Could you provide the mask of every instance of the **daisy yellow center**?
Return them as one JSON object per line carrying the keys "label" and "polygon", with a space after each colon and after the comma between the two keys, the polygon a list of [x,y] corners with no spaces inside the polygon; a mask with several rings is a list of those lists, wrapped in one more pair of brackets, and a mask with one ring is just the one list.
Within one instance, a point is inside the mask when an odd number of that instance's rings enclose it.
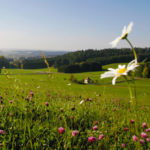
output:
{"label": "daisy yellow center", "polygon": [[127,69],[126,68],[122,68],[118,70],[119,75],[120,74],[123,74]]}
{"label": "daisy yellow center", "polygon": [[127,32],[121,39],[122,39],[122,40],[127,38],[128,34]]}

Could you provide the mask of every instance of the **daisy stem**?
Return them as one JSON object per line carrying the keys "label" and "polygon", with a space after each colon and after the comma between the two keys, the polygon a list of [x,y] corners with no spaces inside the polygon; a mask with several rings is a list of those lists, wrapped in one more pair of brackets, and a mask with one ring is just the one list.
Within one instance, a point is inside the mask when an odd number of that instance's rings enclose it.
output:
{"label": "daisy stem", "polygon": [[[135,58],[136,64],[137,62],[137,55],[135,50],[132,44],[128,39],[127,37],[125,38],[128,43],[131,47],[131,48],[133,51],[133,53]],[[136,92],[135,81],[133,77],[134,87],[134,93],[135,101],[135,105],[137,105],[136,96]],[[129,81],[127,81],[128,83],[129,86]],[[131,92],[132,92],[132,91],[131,90]]]}
{"label": "daisy stem", "polygon": [[135,102],[137,106],[137,101],[136,90],[136,86],[134,76],[132,76],[132,80],[134,87],[134,92]]}
{"label": "daisy stem", "polygon": [[124,76],[124,77],[128,84],[128,86],[130,97],[131,103],[133,103],[133,96],[132,89],[128,80],[126,76]]}
{"label": "daisy stem", "polygon": [[130,41],[129,41],[127,37],[125,38],[128,43],[131,47],[133,51],[134,57],[135,55],[135,59],[137,62],[137,55],[135,50],[133,46]]}

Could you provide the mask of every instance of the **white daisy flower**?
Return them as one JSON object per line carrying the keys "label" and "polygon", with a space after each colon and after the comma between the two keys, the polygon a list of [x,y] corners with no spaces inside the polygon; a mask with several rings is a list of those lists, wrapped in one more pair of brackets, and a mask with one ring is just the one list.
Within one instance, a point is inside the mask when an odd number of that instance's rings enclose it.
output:
{"label": "white daisy flower", "polygon": [[110,70],[101,75],[101,79],[104,78],[110,77],[114,77],[112,81],[112,84],[115,85],[116,81],[117,78],[123,75],[127,75],[129,71],[134,71],[136,67],[140,66],[138,64],[137,66],[137,61],[135,60],[131,61],[127,66],[126,68],[126,65],[118,65],[118,68],[117,69],[109,68],[107,69]]}
{"label": "white daisy flower", "polygon": [[127,28],[125,25],[122,31],[122,35],[118,37],[113,41],[109,44],[113,45],[111,46],[114,47],[118,44],[119,41],[126,38],[131,31],[133,26],[133,22],[131,22],[128,26]]}

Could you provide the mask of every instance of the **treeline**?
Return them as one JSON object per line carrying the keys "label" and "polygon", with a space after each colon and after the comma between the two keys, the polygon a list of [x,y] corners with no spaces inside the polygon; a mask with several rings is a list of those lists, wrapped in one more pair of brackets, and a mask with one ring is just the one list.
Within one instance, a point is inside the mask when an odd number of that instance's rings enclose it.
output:
{"label": "treeline", "polygon": [[[62,72],[71,73],[77,72],[94,71],[98,71],[102,70],[102,66],[107,64],[116,63],[121,63],[128,62],[134,59],[133,53],[131,49],[125,48],[121,49],[110,49],[96,50],[90,49],[86,50],[82,50],[74,52],[71,52],[63,55],[50,58],[47,58],[49,65],[58,68],[58,71]],[[41,58],[35,59],[26,59],[21,61],[19,60],[14,61],[6,59],[3,55],[0,59],[0,68],[4,67],[9,68],[15,68],[34,69],[45,68],[47,67],[43,59]],[[138,56],[138,61],[140,62],[144,60],[147,62],[150,61],[150,48],[135,48],[136,51]]]}
{"label": "treeline", "polygon": [[5,56],[0,56],[0,71],[1,73],[1,68],[5,67],[8,68],[10,67],[9,60],[4,57]]}
{"label": "treeline", "polygon": [[[50,66],[54,66],[54,67],[58,68],[58,71],[63,72],[71,72],[69,73],[75,72],[94,71],[99,71],[101,70],[101,66],[108,64],[115,63],[121,63],[128,62],[134,59],[133,53],[131,49],[126,48],[123,49],[111,49],[95,50],[91,49],[87,50],[83,50],[74,52],[72,52],[59,56],[58,56],[51,58],[47,58],[47,60]],[[46,67],[46,66],[43,59],[36,59],[32,60],[25,60],[23,61],[23,65],[25,69],[31,69],[42,68]],[[138,61],[142,61],[146,59],[146,61],[150,61],[150,48],[135,48],[136,51],[138,56]],[[94,69],[93,65],[94,63],[96,67]],[[99,68],[97,67],[99,64]]]}
{"label": "treeline", "polygon": [[102,69],[102,68],[101,64],[94,62],[89,63],[85,62],[86,63],[77,64],[63,65],[59,67],[58,66],[58,70],[59,72],[70,73],[76,73],[81,72],[96,71],[101,71]]}
{"label": "treeline", "polygon": [[[101,64],[102,65],[114,63],[122,62],[128,62],[134,59],[133,53],[132,50],[128,49],[112,49],[94,50],[90,50],[92,49],[83,51],[72,52],[61,56],[59,56],[52,58],[48,59],[49,63],[55,67],[58,68],[61,66],[65,65],[69,65],[84,62],[97,62]],[[136,50],[138,57],[138,61],[142,61],[144,59],[150,60],[150,48],[136,48]]]}

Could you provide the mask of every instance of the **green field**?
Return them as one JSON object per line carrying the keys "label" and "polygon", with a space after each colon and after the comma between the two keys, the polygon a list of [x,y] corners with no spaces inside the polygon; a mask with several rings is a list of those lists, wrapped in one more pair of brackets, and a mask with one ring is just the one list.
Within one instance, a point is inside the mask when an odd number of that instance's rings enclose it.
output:
{"label": "green field", "polygon": [[[70,74],[58,73],[56,69],[52,68],[51,70],[52,74],[48,75],[43,74],[50,71],[47,69],[36,69],[30,70],[16,69],[8,69],[7,72],[11,74],[16,74],[14,75],[9,75],[11,80],[7,80],[6,76],[2,76],[2,81],[1,85],[8,82],[13,82],[13,78],[18,79],[20,83],[25,84],[29,84],[29,86],[32,82],[32,88],[31,90],[40,90],[41,93],[46,92],[44,91],[49,90],[53,93],[59,93],[66,95],[73,95],[80,96],[80,95],[85,98],[88,97],[95,97],[96,95],[100,95],[107,99],[112,99],[117,98],[128,101],[129,97],[128,86],[124,79],[124,78],[121,77],[117,79],[117,83],[114,87],[112,84],[112,78],[110,78],[100,79],[100,74],[104,73],[102,72],[90,72],[80,73]],[[137,101],[141,104],[150,104],[149,102],[150,88],[150,79],[146,78],[136,78],[135,82],[137,94]],[[73,83],[69,80],[72,74],[76,79],[80,80],[84,80],[87,76],[88,77],[93,80],[95,84],[87,84],[89,85]],[[111,68],[116,68],[118,64],[110,64],[112,65],[107,65],[103,67],[104,69]],[[67,84],[71,83],[71,85],[70,86]],[[36,89],[36,87],[39,87],[39,89]],[[2,73],[3,75],[3,70]]]}
{"label": "green field", "polygon": [[[56,69],[51,68],[51,74],[44,74],[49,72],[49,69],[22,70],[24,69],[3,69],[0,81],[0,100],[1,104],[0,115],[1,119],[0,130],[4,130],[5,133],[0,134],[0,139],[1,149],[47,149],[47,150],[52,149],[122,149],[122,144],[125,143],[127,149],[150,149],[150,144],[144,139],[145,144],[141,144],[139,139],[136,143],[132,140],[132,136],[135,135],[140,139],[140,134],[146,130],[141,127],[143,121],[147,123],[148,128],[150,124],[149,116],[150,94],[150,79],[139,78],[135,79],[137,102],[136,110],[129,102],[130,98],[127,84],[124,80],[124,78],[119,77],[115,86],[113,86],[111,82],[112,78],[100,79],[100,74],[104,72],[91,72],[71,74],[58,73]],[[72,75],[78,80],[84,80],[87,76],[94,82],[91,84],[80,84],[69,81]],[[97,138],[102,134],[104,134],[104,139],[93,142],[89,142],[87,138],[93,136]],[[59,135],[58,128],[62,126],[65,129],[65,133]],[[72,131],[77,130],[80,132],[76,137],[72,136]],[[117,64],[103,66],[105,70],[110,67],[117,67]],[[92,127],[97,124],[99,130],[93,130]],[[123,128],[128,128],[129,131],[125,133]],[[134,119],[135,123],[130,123],[130,119]],[[34,94],[34,96],[30,95],[31,90]],[[78,104],[84,99],[84,103]],[[48,106],[44,104],[48,101]]]}

